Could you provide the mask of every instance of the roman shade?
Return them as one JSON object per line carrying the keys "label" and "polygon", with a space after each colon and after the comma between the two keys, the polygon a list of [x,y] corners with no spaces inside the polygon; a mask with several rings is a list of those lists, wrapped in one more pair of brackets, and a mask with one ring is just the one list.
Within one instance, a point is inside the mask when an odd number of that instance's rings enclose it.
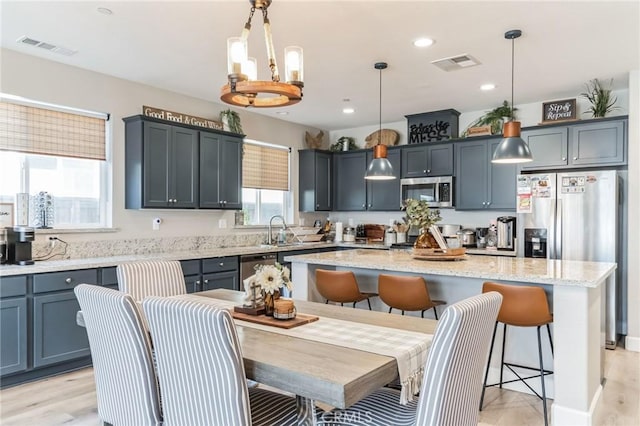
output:
{"label": "roman shade", "polygon": [[242,186],[248,188],[289,191],[289,156],[290,148],[286,147],[278,147],[270,145],[256,143],[245,140],[244,145]]}
{"label": "roman shade", "polygon": [[108,115],[103,118],[20,104],[0,101],[0,150],[14,151],[37,154],[100,160],[106,160],[106,146],[105,123]]}

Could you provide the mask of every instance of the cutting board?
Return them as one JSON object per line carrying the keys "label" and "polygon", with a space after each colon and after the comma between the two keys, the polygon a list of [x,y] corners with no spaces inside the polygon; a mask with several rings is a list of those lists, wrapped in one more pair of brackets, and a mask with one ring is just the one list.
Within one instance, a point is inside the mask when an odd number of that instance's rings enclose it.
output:
{"label": "cutting board", "polygon": [[232,312],[233,318],[239,320],[286,329],[290,329],[302,325],[316,321],[320,318],[317,316],[297,313],[296,318],[285,320],[276,319],[270,316],[262,315],[250,315],[238,312]]}

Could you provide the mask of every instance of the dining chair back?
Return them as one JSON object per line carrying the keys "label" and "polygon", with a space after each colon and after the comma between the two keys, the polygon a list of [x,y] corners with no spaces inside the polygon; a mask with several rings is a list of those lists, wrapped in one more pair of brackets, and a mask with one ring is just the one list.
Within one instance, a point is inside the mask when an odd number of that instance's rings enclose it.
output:
{"label": "dining chair back", "polygon": [[162,390],[164,426],[181,425],[292,425],[296,423],[296,404],[294,398],[260,389],[248,390],[241,349],[232,316],[228,311],[219,309],[205,302],[156,297],[152,296],[143,300],[143,308],[147,318],[154,344],[160,386]]}
{"label": "dining chair back", "polygon": [[99,416],[102,421],[114,425],[161,425],[162,420],[157,381],[148,334],[143,329],[143,322],[135,302],[131,296],[119,291],[94,285],[80,284],[74,290],[82,310],[84,322],[88,336],[94,371]]}
{"label": "dining chair back", "polygon": [[162,296],[166,297],[184,294],[187,292],[186,285],[183,272],[179,261],[153,260],[119,264],[116,269],[118,285],[118,289],[123,292],[131,295],[135,301],[140,302],[147,296]]}
{"label": "dining chair back", "polygon": [[372,310],[369,298],[379,295],[376,293],[368,293],[360,291],[353,271],[338,271],[317,269],[315,274],[316,280],[316,287],[321,296],[325,299],[327,304],[330,301],[342,304],[347,303],[352,303],[354,308],[357,302],[367,300],[369,309]]}
{"label": "dining chair back", "polygon": [[493,325],[497,317],[502,297],[497,291],[472,297],[450,305],[444,312],[436,328],[425,365],[419,399],[404,405],[399,405],[400,393],[397,389],[383,388],[345,410],[336,410],[318,415],[316,424],[328,426],[344,425],[355,426],[388,425],[401,426],[408,425],[433,426],[474,425],[478,424],[478,407],[482,386],[482,378],[483,366],[489,350]]}

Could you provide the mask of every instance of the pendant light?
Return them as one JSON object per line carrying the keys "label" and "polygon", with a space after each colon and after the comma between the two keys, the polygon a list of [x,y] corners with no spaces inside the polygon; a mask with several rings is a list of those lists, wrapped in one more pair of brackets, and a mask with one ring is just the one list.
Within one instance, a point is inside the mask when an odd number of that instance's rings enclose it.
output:
{"label": "pendant light", "polygon": [[510,164],[528,162],[532,161],[533,157],[528,145],[521,137],[521,123],[514,120],[514,40],[522,35],[521,30],[510,30],[505,33],[505,39],[511,40],[512,44],[512,48],[511,75],[512,79],[511,83],[511,114],[510,119],[503,127],[503,136],[504,138],[498,146],[493,156],[492,163],[505,164]]}
{"label": "pendant light", "polygon": [[393,173],[393,168],[387,157],[387,149],[386,145],[381,144],[382,128],[381,129],[382,89],[382,70],[387,68],[388,64],[384,62],[379,62],[374,65],[375,69],[379,70],[379,121],[378,144],[373,147],[373,160],[369,165],[365,175],[365,179],[370,180],[391,180],[396,178]]}

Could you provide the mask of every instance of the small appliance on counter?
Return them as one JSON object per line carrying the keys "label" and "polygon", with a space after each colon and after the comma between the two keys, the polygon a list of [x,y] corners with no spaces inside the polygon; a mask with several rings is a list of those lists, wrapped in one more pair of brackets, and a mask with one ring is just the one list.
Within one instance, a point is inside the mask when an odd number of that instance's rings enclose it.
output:
{"label": "small appliance on counter", "polygon": [[517,229],[516,226],[516,217],[510,216],[497,217],[497,250],[507,250],[512,251],[516,249],[516,244],[515,242]]}
{"label": "small appliance on counter", "polygon": [[7,263],[7,249],[6,232],[6,228],[1,228],[0,231],[0,264],[4,264]]}
{"label": "small appliance on counter", "polygon": [[34,264],[32,257],[32,243],[35,238],[35,233],[34,228],[21,226],[12,227],[6,228],[7,242],[7,263],[19,265],[30,265]]}
{"label": "small appliance on counter", "polygon": [[475,238],[476,232],[474,229],[465,228],[458,231],[457,234],[459,240],[462,247],[471,247],[476,248],[476,242]]}
{"label": "small appliance on counter", "polygon": [[477,248],[485,248],[486,244],[486,239],[489,229],[488,227],[479,227],[477,228],[476,229],[476,244]]}

